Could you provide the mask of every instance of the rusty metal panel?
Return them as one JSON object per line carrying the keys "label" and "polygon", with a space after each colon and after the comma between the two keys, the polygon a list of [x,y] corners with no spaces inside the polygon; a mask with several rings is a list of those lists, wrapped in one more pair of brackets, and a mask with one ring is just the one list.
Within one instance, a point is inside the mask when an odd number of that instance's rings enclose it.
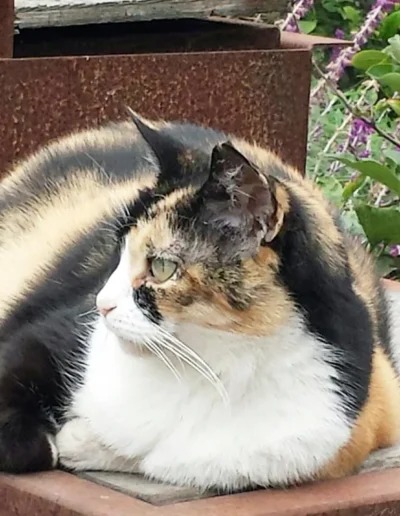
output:
{"label": "rusty metal panel", "polygon": [[[13,49],[14,21],[14,0],[0,0],[0,58],[7,58],[12,57]],[[1,101],[3,99],[0,97]]]}
{"label": "rusty metal panel", "polygon": [[0,99],[7,99],[3,106],[0,127],[0,168],[3,173],[12,162],[26,155],[51,138],[107,120],[125,117],[125,104],[151,118],[184,119],[213,126],[259,142],[269,147],[295,166],[304,169],[305,161],[310,73],[310,54],[308,50],[277,50],[273,51],[248,51],[175,54],[161,54],[0,60]]}

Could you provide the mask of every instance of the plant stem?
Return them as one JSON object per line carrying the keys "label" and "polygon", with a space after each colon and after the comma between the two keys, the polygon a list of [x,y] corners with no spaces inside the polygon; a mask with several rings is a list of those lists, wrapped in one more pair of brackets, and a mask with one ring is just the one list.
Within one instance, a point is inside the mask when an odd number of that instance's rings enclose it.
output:
{"label": "plant stem", "polygon": [[317,63],[315,59],[313,59],[313,64],[316,71],[320,78],[324,80],[329,88],[331,89],[346,108],[353,116],[360,119],[371,127],[376,132],[383,138],[395,146],[400,147],[400,141],[384,131],[379,127],[376,124],[374,120],[369,118],[363,113],[354,109],[352,105],[348,101],[343,93],[337,88],[335,83],[327,76],[326,76]]}

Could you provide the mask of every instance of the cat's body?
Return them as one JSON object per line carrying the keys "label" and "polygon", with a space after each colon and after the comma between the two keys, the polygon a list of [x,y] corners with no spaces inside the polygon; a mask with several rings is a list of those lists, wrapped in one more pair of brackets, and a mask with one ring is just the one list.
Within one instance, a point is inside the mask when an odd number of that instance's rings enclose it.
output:
{"label": "cat's body", "polygon": [[371,261],[342,231],[318,189],[266,151],[231,137],[232,145],[223,145],[228,136],[210,129],[180,124],[146,123],[137,119],[61,140],[19,166],[0,186],[0,381],[0,470],[23,471],[53,467],[58,460],[68,468],[135,471],[176,484],[231,490],[255,486],[286,485],[311,479],[344,476],[356,470],[372,450],[394,444],[400,438],[400,383],[397,376],[400,365],[400,330],[395,314],[400,312],[398,295],[390,300],[391,317]]}

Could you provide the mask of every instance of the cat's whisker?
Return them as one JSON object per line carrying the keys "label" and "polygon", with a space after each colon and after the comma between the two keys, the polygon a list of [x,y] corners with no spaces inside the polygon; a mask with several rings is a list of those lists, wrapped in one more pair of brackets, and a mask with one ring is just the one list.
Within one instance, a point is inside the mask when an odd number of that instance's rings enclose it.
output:
{"label": "cat's whisker", "polygon": [[85,312],[80,313],[77,317],[78,318],[79,318],[91,315],[93,314],[93,315],[97,313],[97,309],[95,308],[93,308]]}
{"label": "cat's whisker", "polygon": [[172,362],[164,352],[157,345],[154,341],[151,341],[146,339],[144,342],[145,346],[162,361],[171,372],[178,381],[181,381],[181,377],[178,371]]}
{"label": "cat's whisker", "polygon": [[180,358],[194,369],[208,381],[214,387],[225,402],[229,402],[229,397],[223,384],[217,374],[212,369],[200,356],[178,339],[170,334],[168,332],[161,328],[161,333],[164,338],[160,343],[177,357]]}

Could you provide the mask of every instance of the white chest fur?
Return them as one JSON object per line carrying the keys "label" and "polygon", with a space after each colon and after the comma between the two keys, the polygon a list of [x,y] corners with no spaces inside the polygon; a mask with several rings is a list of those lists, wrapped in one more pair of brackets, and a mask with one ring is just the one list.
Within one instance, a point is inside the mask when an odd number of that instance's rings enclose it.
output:
{"label": "white chest fur", "polygon": [[[137,469],[150,476],[173,483],[194,485],[204,488],[215,486],[234,489],[250,482],[255,484],[286,483],[312,476],[349,438],[350,430],[339,408],[339,400],[334,387],[335,370],[321,360],[322,345],[302,330],[299,321],[272,338],[252,340],[246,349],[229,334],[215,334],[196,328],[181,328],[179,337],[184,340],[190,337],[192,346],[208,337],[202,356],[219,372],[229,395],[229,403],[224,402],[215,390],[194,371],[185,369],[180,383],[158,359],[128,354],[100,319],[91,339],[85,383],[76,391],[72,412],[87,421],[97,439],[120,456],[137,459]],[[223,337],[230,340],[222,346],[220,341]]]}

